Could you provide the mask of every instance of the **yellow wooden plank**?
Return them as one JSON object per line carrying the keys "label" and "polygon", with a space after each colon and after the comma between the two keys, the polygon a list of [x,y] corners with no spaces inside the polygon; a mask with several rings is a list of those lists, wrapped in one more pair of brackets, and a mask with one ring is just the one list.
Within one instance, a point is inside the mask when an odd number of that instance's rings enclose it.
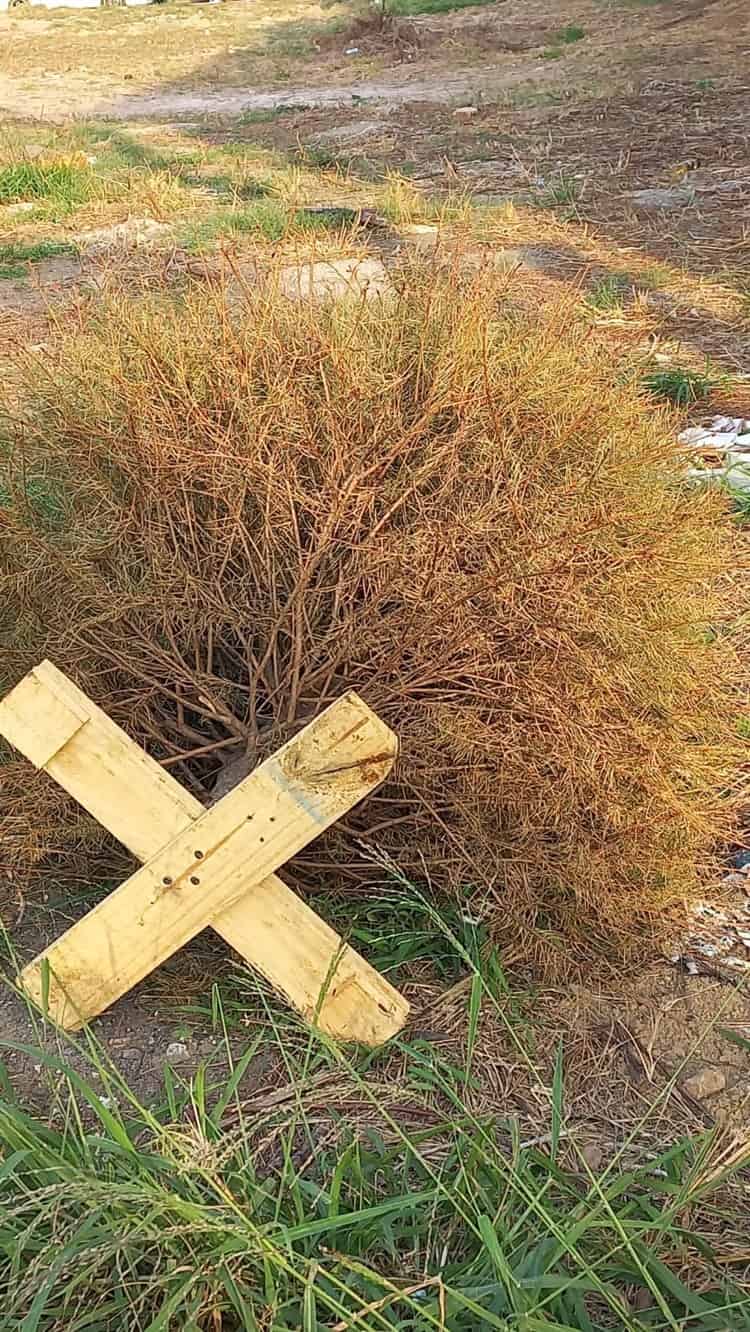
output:
{"label": "yellow wooden plank", "polygon": [[83,707],[72,706],[51,693],[37,671],[31,671],[0,703],[0,733],[27,757],[37,768],[45,768],[69,741],[84,728],[88,717],[86,695],[81,695]]}
{"label": "yellow wooden plank", "polygon": [[276,876],[259,883],[237,902],[225,908],[211,920],[212,926],[280,991],[303,1016],[331,1035],[372,1045],[380,1044],[404,1026],[410,1008],[404,997],[350,947],[342,943],[340,936]]}
{"label": "yellow wooden plank", "polygon": [[[46,997],[49,1014],[63,1026],[74,1027],[103,1010],[220,913],[247,893],[249,884],[260,883],[378,784],[389,771],[396,753],[396,738],[356,695],[350,693],[330,707],[214,807],[206,811],[23,971],[22,984],[38,1003]],[[280,951],[287,941],[278,937]]]}
{"label": "yellow wooden plank", "polygon": [[[255,966],[308,1019],[317,1013],[318,1026],[333,1036],[377,1045],[391,1037],[405,1023],[409,1006],[393,986],[352,949],[274,874],[212,920],[211,925],[251,966]],[[32,703],[37,716],[52,716],[55,703],[64,705],[77,716],[89,715],[86,726],[75,733],[47,765],[47,769],[70,794],[141,860],[148,860],[204,812],[202,804],[130,738],[111,718],[50,662],[43,662],[27,678],[38,686]],[[13,708],[14,743],[29,759],[28,716],[21,705]],[[7,700],[0,702],[0,733],[6,734]],[[41,688],[47,689],[48,698],[40,699]]]}
{"label": "yellow wooden plank", "polygon": [[45,764],[46,771],[90,813],[142,861],[147,860],[204,812],[202,805],[136,743],[51,662],[42,662],[0,705],[0,732],[35,763],[29,740],[40,726],[33,716],[28,717],[29,731],[16,726],[14,735],[8,733],[4,711],[6,703],[32,678],[39,697],[39,715],[50,719],[54,729],[55,708],[64,716],[68,711],[88,717],[88,721]]}

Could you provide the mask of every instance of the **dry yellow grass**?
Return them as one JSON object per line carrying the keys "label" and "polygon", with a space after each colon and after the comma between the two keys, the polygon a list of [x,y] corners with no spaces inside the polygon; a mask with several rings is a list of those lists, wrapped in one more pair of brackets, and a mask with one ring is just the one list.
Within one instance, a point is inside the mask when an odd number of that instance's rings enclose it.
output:
{"label": "dry yellow grass", "polygon": [[[272,279],[247,294],[242,314],[220,288],[109,305],[89,328],[61,334],[49,358],[22,363],[24,408],[13,408],[1,511],[4,685],[48,654],[183,780],[207,798],[224,759],[245,751],[253,763],[345,688],[355,687],[402,736],[402,759],[394,779],[340,830],[296,863],[300,882],[311,888],[337,883],[355,892],[376,872],[362,860],[359,841],[382,847],[413,875],[491,901],[496,930],[523,950],[561,967],[616,937],[626,949],[701,891],[717,842],[728,833],[740,784],[733,649],[722,628],[733,614],[731,583],[721,577],[733,554],[722,499],[684,488],[671,422],[619,381],[612,361],[570,302],[533,321],[515,311],[504,286],[484,272],[469,281],[437,269],[405,271],[394,299],[323,307],[284,300]],[[2,770],[5,853],[17,873],[53,854],[87,860],[96,835],[45,783],[11,760]]]}

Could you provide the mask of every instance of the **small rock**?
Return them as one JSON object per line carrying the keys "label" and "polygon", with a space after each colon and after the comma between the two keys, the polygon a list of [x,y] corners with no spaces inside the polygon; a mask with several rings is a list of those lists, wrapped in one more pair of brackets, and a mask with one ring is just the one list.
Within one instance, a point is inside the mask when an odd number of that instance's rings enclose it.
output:
{"label": "small rock", "polygon": [[717,416],[707,425],[689,427],[681,432],[678,437],[679,442],[699,451],[723,453],[746,450],[750,445],[750,421],[744,418],[732,418],[724,416]]}
{"label": "small rock", "polygon": [[292,300],[310,299],[373,298],[392,294],[392,285],[386,269],[381,260],[349,258],[290,266],[280,270],[279,281],[281,292]]}
{"label": "small rock", "polygon": [[171,228],[166,224],[147,217],[133,217],[124,222],[78,234],[75,238],[80,248],[89,254],[105,254],[109,251],[126,248],[146,248],[165,243],[171,238]]}
{"label": "small rock", "polygon": [[733,490],[750,491],[750,454],[729,454],[726,461],[726,465],[712,468],[689,468],[686,473],[686,477],[690,480],[714,484],[728,484]]}
{"label": "small rock", "polygon": [[746,873],[750,873],[750,849],[742,848],[733,853],[732,860],[737,870],[740,870]]}
{"label": "small rock", "polygon": [[380,120],[361,120],[318,132],[314,137],[316,142],[348,142],[374,135],[383,131],[384,125]]}
{"label": "small rock", "polygon": [[711,1067],[705,1067],[689,1077],[682,1082],[682,1090],[690,1096],[699,1101],[711,1097],[724,1089],[726,1085],[726,1077],[721,1070]]}
{"label": "small rock", "polygon": [[33,211],[36,206],[35,202],[31,201],[21,201],[6,205],[2,209],[2,215],[10,217],[19,215]]}
{"label": "small rock", "polygon": [[540,248],[536,250],[530,247],[504,247],[495,251],[492,256],[492,265],[496,270],[508,272],[520,269],[528,271],[545,272],[550,265],[550,255]]}
{"label": "small rock", "polygon": [[665,211],[690,206],[694,201],[695,196],[693,190],[687,187],[655,187],[630,193],[630,198],[637,208],[647,211]]}
{"label": "small rock", "polygon": [[593,1174],[597,1174],[600,1170],[604,1160],[604,1152],[600,1145],[594,1142],[587,1142],[581,1146],[581,1156]]}
{"label": "small rock", "polygon": [[655,1300],[651,1291],[644,1287],[637,1290],[631,1300],[631,1308],[635,1311],[645,1311],[651,1309],[655,1304]]}
{"label": "small rock", "polygon": [[727,458],[727,466],[723,470],[723,474],[728,484],[735,489],[750,490],[750,454],[736,453]]}
{"label": "small rock", "polygon": [[724,876],[722,880],[722,885],[726,887],[738,888],[742,891],[747,891],[747,874],[737,871],[732,871]]}
{"label": "small rock", "polygon": [[401,236],[404,241],[418,252],[433,250],[439,242],[439,229],[436,225],[422,224],[412,224],[404,226],[400,229]]}
{"label": "small rock", "polygon": [[454,118],[465,121],[468,121],[478,114],[478,107],[474,105],[465,105],[455,109],[453,113]]}
{"label": "small rock", "polygon": [[187,1045],[183,1042],[179,1041],[175,1041],[170,1043],[166,1048],[165,1055],[167,1059],[177,1059],[184,1058],[188,1053]]}

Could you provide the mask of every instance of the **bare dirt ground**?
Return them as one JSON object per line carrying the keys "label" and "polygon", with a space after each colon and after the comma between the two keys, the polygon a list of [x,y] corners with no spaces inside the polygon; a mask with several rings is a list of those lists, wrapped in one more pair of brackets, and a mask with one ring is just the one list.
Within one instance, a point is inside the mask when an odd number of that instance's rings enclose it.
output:
{"label": "bare dirt ground", "polygon": [[[699,365],[709,356],[741,376],[747,371],[750,270],[750,87],[742,74],[750,48],[750,13],[744,0],[630,0],[545,3],[508,0],[473,10],[387,19],[361,18],[344,8],[180,4],[144,9],[0,15],[0,102],[9,117],[39,117],[55,121],[107,117],[129,126],[136,138],[170,126],[205,144],[252,143],[346,171],[366,196],[369,181],[386,171],[401,173],[434,195],[462,192],[482,207],[495,207],[494,239],[521,248],[527,269],[556,283],[593,285],[609,277],[639,291],[622,336],[656,344],[668,355],[678,346]],[[455,114],[461,102],[477,108],[466,120]],[[501,225],[497,205],[514,206]],[[573,42],[559,36],[571,31],[582,35]]]}
{"label": "bare dirt ground", "polygon": [[[469,91],[499,102],[519,89],[529,100],[607,98],[628,94],[654,79],[677,78],[683,84],[706,78],[725,80],[739,75],[750,23],[743,0],[585,0],[555,0],[502,0],[479,10],[401,17],[359,16],[346,6],[225,4],[217,8],[185,5],[101,12],[54,11],[52,17],[25,10],[2,16],[0,31],[0,104],[12,115],[41,115],[52,118],[113,116],[122,119],[141,116],[228,113],[264,108],[278,101],[313,106],[347,102],[352,96],[396,105],[418,101],[446,102]],[[574,26],[584,34],[575,42],[558,36]]]}
{"label": "bare dirt ground", "polygon": [[[724,370],[709,406],[750,414],[750,17],[747,0],[507,0],[475,10],[386,20],[308,5],[169,5],[139,10],[24,12],[0,16],[0,103],[7,121],[108,121],[136,147],[220,148],[256,144],[293,169],[311,164],[320,170],[319,198],[369,202],[373,184],[392,171],[440,200],[465,195],[474,205],[472,241],[483,255],[500,252],[532,298],[542,300],[564,288],[599,296],[591,321],[630,356],[661,357]],[[720,975],[691,975],[650,958],[639,972],[606,980],[596,992],[543,995],[525,1016],[532,1027],[570,1036],[581,1088],[580,1125],[604,1154],[627,1132],[657,1091],[665,1091],[663,1116],[685,1130],[715,1120],[750,1125],[750,1073],[747,1058],[718,1028],[750,1035],[750,1008],[745,994]],[[167,968],[99,1024],[99,1036],[145,1096],[158,1085],[170,1043],[183,1034],[184,1011],[219,964],[200,944],[185,954],[177,984]],[[44,260],[32,278],[0,278],[0,326],[9,342],[42,342],[47,304],[71,299],[83,279],[95,289],[102,264],[84,257]],[[525,1085],[502,1032],[487,1033],[483,1096],[488,1104],[513,1105],[533,1121],[535,1092]],[[448,1046],[455,1035],[455,1009],[429,977],[407,973],[397,977],[414,1001],[416,1028]],[[61,928],[61,920],[41,905],[10,927],[22,961]],[[29,1040],[33,1032],[24,1007],[9,993],[0,1004],[0,1023],[10,1039]],[[186,1060],[203,1057],[215,1039],[201,1017],[186,1036]],[[32,1060],[18,1054],[12,1071],[30,1096],[38,1082]],[[685,1079],[709,1068],[719,1075],[706,1096],[685,1090]],[[17,237],[18,223],[0,215],[0,241]],[[175,265],[175,242],[163,246],[158,263]],[[76,236],[73,222],[62,221],[54,235]],[[165,215],[155,203],[150,218],[164,224]],[[600,297],[612,281],[613,301]],[[581,37],[561,36],[574,25]],[[129,204],[113,220],[127,220]]]}

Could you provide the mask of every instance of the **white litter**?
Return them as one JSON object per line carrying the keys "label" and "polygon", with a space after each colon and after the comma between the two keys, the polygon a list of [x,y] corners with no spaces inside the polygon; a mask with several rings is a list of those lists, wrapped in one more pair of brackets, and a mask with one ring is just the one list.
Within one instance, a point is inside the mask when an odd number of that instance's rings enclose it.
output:
{"label": "white litter", "polygon": [[731,454],[722,466],[699,468],[689,468],[686,474],[689,479],[715,484],[720,483],[728,486],[732,489],[746,491],[750,490],[750,454]]}
{"label": "white litter", "polygon": [[[695,905],[691,910],[692,919],[686,933],[669,959],[674,964],[681,964],[691,976],[706,970],[712,973],[726,971],[750,973],[750,900],[743,898],[738,900],[726,899],[722,902],[702,902]],[[731,872],[723,878],[724,888],[734,888],[737,875]]]}
{"label": "white litter", "polygon": [[735,490],[750,491],[750,419],[719,415],[704,423],[686,428],[678,436],[679,442],[701,458],[703,466],[688,468],[687,479],[726,485]]}
{"label": "white litter", "polygon": [[690,427],[682,431],[678,437],[680,443],[698,451],[712,451],[724,453],[739,450],[750,450],[750,420],[743,418],[736,418],[724,416],[717,416],[708,424]]}

